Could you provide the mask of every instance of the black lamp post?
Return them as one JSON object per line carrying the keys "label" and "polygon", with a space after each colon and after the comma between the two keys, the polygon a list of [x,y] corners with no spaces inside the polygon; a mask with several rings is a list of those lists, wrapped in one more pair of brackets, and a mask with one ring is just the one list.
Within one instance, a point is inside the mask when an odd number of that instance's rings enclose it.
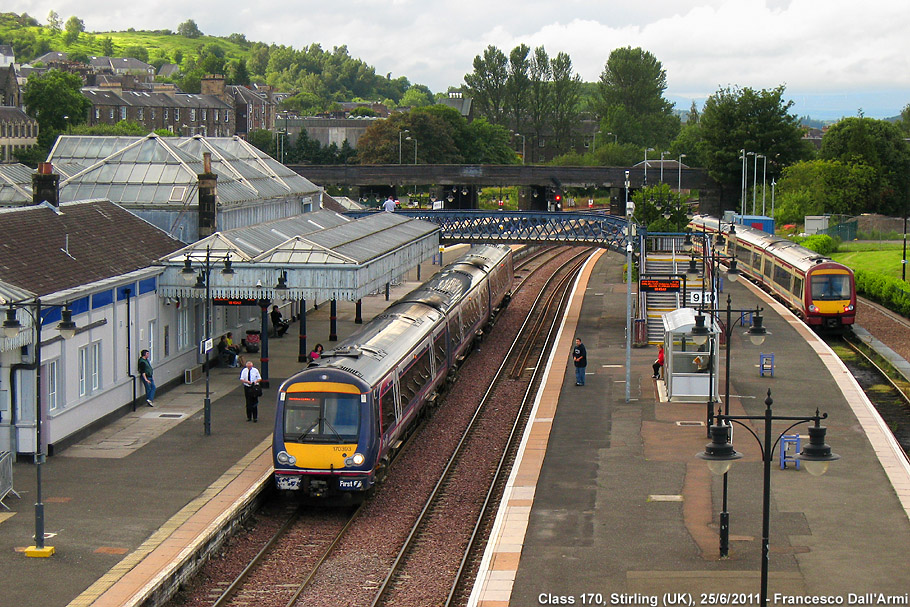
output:
{"label": "black lamp post", "polygon": [[[735,325],[744,323],[747,314],[751,315],[752,322],[750,327],[745,333],[750,339],[754,345],[761,345],[769,332],[764,328],[761,313],[762,308],[757,307],[753,310],[740,309],[733,310],[731,306],[731,297],[728,293],[725,311],[725,323],[723,328],[726,346],[725,369],[724,414],[729,416],[730,390],[731,340]],[[723,477],[722,508],[720,515],[720,558],[727,558],[729,551],[729,514],[727,510],[728,481],[726,473]],[[702,319],[700,332],[696,335],[695,329],[700,327],[696,316],[696,326],[693,330],[693,340],[696,344],[703,343],[707,336],[707,330]],[[707,423],[709,427],[709,438],[711,435],[711,421],[713,414],[713,405],[709,398]],[[741,315],[738,320],[734,322],[731,317],[734,310]],[[721,310],[712,309],[705,311],[711,314],[718,314]]]}
{"label": "black lamp post", "polygon": [[[35,546],[26,547],[25,554],[30,557],[51,557],[55,552],[55,548],[45,545],[44,507],[42,489],[42,471],[46,458],[43,448],[43,411],[41,395],[41,350],[42,328],[42,304],[40,298],[35,298],[33,302],[18,302],[10,304],[2,327],[5,337],[12,339],[19,333],[22,327],[16,316],[16,309],[22,309],[28,313],[35,329],[35,346],[34,350],[35,368],[35,400],[36,434],[35,460],[36,468],[35,538]],[[63,340],[74,336],[77,328],[72,319],[72,313],[67,307],[61,311],[61,320],[56,327]]]}
{"label": "black lamp post", "polygon": [[[768,587],[770,511],[770,479],[771,465],[775,448],[780,439],[791,429],[800,424],[814,422],[814,426],[809,427],[810,442],[796,458],[805,463],[807,471],[815,477],[825,473],[830,462],[839,459],[825,442],[826,428],[820,425],[820,421],[827,418],[827,413],[820,415],[817,409],[815,415],[803,417],[773,416],[771,391],[769,390],[765,401],[766,409],[762,416],[733,416],[717,413],[716,424],[711,427],[712,442],[706,445],[705,450],[695,456],[706,461],[712,473],[725,475],[734,461],[743,455],[734,450],[731,439],[731,426],[729,422],[737,423],[748,431],[758,442],[763,463],[762,524],[762,554],[760,586],[760,607],[767,607]],[[794,421],[772,443],[772,421]],[[763,440],[746,424],[745,420],[764,421],[764,435]]]}
{"label": "black lamp post", "polygon": [[211,292],[211,271],[214,262],[223,261],[224,266],[221,272],[223,280],[230,282],[235,275],[229,255],[223,259],[213,260],[211,256],[211,247],[207,246],[204,260],[198,274],[194,269],[189,254],[185,259],[183,268],[180,273],[182,278],[187,282],[195,281],[194,289],[205,289],[205,304],[204,317],[205,333],[201,348],[204,352],[205,386],[204,413],[204,434],[207,436],[211,435],[211,421],[212,413],[210,391],[210,368],[209,353],[212,349]]}

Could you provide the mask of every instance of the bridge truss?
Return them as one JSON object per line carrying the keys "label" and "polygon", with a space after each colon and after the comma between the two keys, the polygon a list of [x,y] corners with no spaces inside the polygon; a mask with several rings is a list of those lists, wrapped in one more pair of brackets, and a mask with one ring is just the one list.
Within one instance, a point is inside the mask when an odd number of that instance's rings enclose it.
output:
{"label": "bridge truss", "polygon": [[[550,212],[400,209],[396,213],[434,223],[441,228],[440,244],[470,243],[501,244],[533,244],[594,245],[626,253],[627,235],[627,222],[625,218],[598,212]],[[346,214],[355,217],[362,217],[378,211],[354,211]],[[633,240],[644,235],[644,228],[636,225]]]}

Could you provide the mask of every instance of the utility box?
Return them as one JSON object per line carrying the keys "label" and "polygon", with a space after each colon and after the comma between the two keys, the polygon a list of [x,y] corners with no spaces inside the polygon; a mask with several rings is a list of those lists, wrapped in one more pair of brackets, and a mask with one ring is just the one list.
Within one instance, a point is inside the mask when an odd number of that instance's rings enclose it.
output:
{"label": "utility box", "polygon": [[736,215],[735,223],[763,231],[770,234],[775,234],[775,224],[774,219],[766,216],[756,215]]}
{"label": "utility box", "polygon": [[804,232],[809,235],[813,235],[828,229],[829,225],[830,216],[826,215],[822,215],[818,216],[805,216],[804,221]]}

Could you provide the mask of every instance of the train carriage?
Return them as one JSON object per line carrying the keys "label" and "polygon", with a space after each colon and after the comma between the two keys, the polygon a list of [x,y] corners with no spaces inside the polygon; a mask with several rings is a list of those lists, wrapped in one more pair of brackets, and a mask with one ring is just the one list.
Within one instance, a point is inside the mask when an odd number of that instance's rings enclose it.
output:
{"label": "train carriage", "polygon": [[790,241],[747,226],[737,225],[732,232],[728,223],[721,224],[715,217],[695,216],[688,225],[696,232],[725,236],[716,240],[716,248],[722,254],[736,259],[738,269],[799,314],[812,327],[828,330],[842,330],[855,322],[856,297],[854,276],[851,269],[826,257]]}
{"label": "train carriage", "polygon": [[283,383],[278,392],[278,404],[273,440],[275,478],[278,488],[316,496],[368,491],[382,476],[395,450],[442,386],[501,304],[507,300],[513,274],[511,249],[504,247],[476,247],[432,277],[429,281],[404,296],[347,339]]}

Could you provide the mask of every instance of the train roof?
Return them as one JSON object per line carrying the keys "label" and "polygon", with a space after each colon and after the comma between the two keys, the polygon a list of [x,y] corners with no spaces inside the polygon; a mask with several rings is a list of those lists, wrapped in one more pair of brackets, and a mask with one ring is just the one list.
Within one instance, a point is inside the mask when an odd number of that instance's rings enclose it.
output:
{"label": "train roof", "polygon": [[309,366],[307,370],[326,368],[338,368],[349,372],[371,385],[380,379],[404,357],[414,344],[425,338],[442,318],[442,314],[426,305],[415,302],[395,303],[385,311],[374,318],[355,334],[339,342],[334,348],[326,350],[320,358]]}
{"label": "train roof", "polygon": [[[829,262],[834,263],[830,258],[809,249],[784,238],[740,224],[735,224],[735,239],[768,251],[777,258],[794,267],[806,271],[816,265]],[[697,216],[692,219],[692,223],[699,226],[703,225],[714,231],[719,231],[720,222],[716,218],[708,216]],[[728,235],[729,230],[723,229],[723,233]]]}

